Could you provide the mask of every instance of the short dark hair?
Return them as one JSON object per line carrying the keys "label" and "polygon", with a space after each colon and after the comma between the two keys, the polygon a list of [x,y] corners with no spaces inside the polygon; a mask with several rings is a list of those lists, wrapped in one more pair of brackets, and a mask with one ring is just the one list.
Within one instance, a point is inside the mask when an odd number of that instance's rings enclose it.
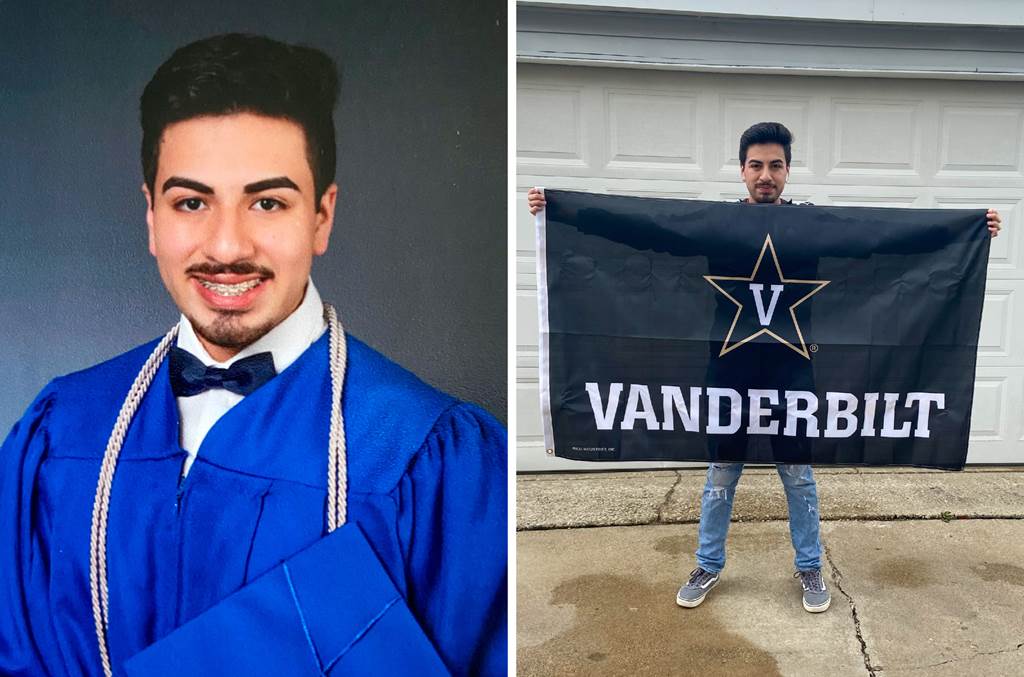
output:
{"label": "short dark hair", "polygon": [[144,180],[152,194],[155,187],[160,141],[165,128],[170,124],[198,117],[225,115],[246,112],[293,121],[302,127],[305,134],[307,157],[313,174],[317,205],[328,186],[333,182],[336,165],[335,131],[332,116],[338,93],[337,68],[329,56],[315,48],[287,44],[262,36],[232,33],[209,37],[179,48],[157,70],[140,97],[140,114],[143,133],[141,156]]}
{"label": "short dark hair", "polygon": [[748,128],[740,137],[739,158],[741,166],[745,165],[748,147],[754,144],[763,144],[776,143],[783,147],[787,167],[791,162],[791,145],[794,139],[793,135],[787,127],[778,122],[759,122]]}

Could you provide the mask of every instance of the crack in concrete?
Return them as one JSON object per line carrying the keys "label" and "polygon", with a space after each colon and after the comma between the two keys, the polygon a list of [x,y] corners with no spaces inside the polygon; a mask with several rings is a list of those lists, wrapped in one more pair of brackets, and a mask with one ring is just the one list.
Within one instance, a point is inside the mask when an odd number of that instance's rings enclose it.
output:
{"label": "crack in concrete", "polygon": [[656,509],[656,515],[654,523],[663,523],[662,516],[664,511],[668,506],[676,489],[682,483],[682,475],[679,471],[675,471],[676,479],[666,493],[664,498],[661,503]]}
{"label": "crack in concrete", "polygon": [[921,666],[910,667],[901,669],[909,671],[913,671],[924,670],[956,662],[970,660],[982,656],[987,656],[1008,653],[1012,653],[1017,651],[1024,647],[1024,643],[1019,643],[1014,647],[992,651],[984,651],[976,652],[968,656],[960,657],[956,657],[937,663]]}
{"label": "crack in concrete", "polygon": [[860,646],[863,661],[869,677],[877,677],[877,673],[882,670],[881,666],[877,667],[872,665],[866,642],[862,634],[860,622],[856,606],[852,596],[845,591],[842,586],[842,575],[832,558],[831,552],[826,544],[824,550],[825,557],[830,567],[833,579],[838,590],[846,599],[850,607],[854,626],[855,634]]}

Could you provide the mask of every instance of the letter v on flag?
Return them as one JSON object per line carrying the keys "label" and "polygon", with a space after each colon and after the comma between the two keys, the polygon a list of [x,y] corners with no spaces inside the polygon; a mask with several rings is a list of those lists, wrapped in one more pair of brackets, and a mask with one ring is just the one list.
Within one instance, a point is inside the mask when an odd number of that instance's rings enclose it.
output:
{"label": "letter v on flag", "polygon": [[752,283],[748,286],[754,295],[756,308],[759,320],[762,326],[769,326],[780,294],[784,289],[783,285],[779,285],[775,284],[771,285],[772,296],[767,310],[764,309],[762,294],[764,285],[757,283]]}
{"label": "letter v on flag", "polygon": [[966,460],[989,241],[984,210],[968,210],[749,205],[546,190],[546,207],[538,219],[539,370],[545,446],[559,457],[590,461],[702,461],[924,466],[959,470]]}

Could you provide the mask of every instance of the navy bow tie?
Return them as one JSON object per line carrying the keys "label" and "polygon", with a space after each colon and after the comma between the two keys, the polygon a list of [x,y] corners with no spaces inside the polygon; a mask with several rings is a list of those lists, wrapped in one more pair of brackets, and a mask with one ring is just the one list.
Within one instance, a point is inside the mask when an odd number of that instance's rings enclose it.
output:
{"label": "navy bow tie", "polygon": [[242,396],[248,395],[275,376],[276,372],[271,353],[264,352],[239,360],[226,369],[215,367],[208,367],[190,353],[174,345],[171,349],[169,368],[172,391],[176,397],[187,397],[199,394],[210,389],[221,388]]}

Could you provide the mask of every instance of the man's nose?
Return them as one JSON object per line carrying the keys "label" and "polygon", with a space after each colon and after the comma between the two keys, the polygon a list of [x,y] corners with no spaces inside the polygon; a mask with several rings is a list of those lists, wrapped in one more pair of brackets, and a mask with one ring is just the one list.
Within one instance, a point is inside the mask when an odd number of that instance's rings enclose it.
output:
{"label": "man's nose", "polygon": [[241,260],[251,259],[256,251],[250,230],[243,215],[232,209],[219,209],[212,216],[209,223],[209,229],[205,243],[204,252],[208,258],[224,263],[230,263]]}
{"label": "man's nose", "polygon": [[771,175],[770,170],[767,166],[762,168],[759,177],[759,181],[767,182],[771,180]]}

